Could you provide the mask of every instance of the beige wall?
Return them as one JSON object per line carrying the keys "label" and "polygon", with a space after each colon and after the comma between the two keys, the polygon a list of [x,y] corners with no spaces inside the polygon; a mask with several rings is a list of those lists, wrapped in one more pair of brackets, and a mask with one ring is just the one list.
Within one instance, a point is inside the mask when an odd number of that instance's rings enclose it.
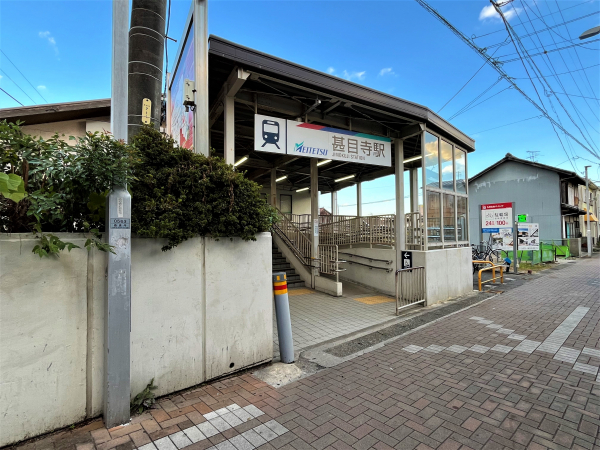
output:
{"label": "beige wall", "polygon": [[100,118],[74,120],[21,126],[25,133],[36,136],[40,136],[45,139],[51,138],[57,132],[60,136],[64,135],[63,139],[71,145],[75,142],[69,140],[69,136],[83,137],[87,131],[95,132],[105,129],[110,131],[110,117],[98,117]]}
{"label": "beige wall", "polygon": [[[298,193],[293,190],[292,191],[280,189],[277,189],[277,199],[278,203],[277,207],[280,207],[280,194],[288,195],[292,195],[292,214],[311,214],[310,205],[311,204],[310,197],[310,191],[308,190]],[[264,185],[260,192],[267,195],[267,199],[269,199],[270,192],[270,188]]]}

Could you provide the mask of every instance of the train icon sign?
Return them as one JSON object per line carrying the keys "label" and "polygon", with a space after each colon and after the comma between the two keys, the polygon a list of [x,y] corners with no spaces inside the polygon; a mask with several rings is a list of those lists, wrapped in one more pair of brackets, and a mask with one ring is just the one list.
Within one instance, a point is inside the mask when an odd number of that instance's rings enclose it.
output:
{"label": "train icon sign", "polygon": [[264,151],[274,153],[286,154],[287,130],[286,120],[257,114],[255,120],[255,150],[260,151]]}

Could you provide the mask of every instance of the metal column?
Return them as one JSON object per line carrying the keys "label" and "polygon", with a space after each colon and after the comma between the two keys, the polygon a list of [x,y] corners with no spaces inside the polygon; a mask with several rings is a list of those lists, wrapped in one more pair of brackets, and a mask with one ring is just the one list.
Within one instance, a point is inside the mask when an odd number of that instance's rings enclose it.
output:
{"label": "metal column", "polygon": [[410,171],[410,204],[411,212],[419,212],[418,191],[418,172],[419,168],[411,168]]}
{"label": "metal column", "polygon": [[[311,256],[313,259],[318,258],[319,232],[319,217],[318,194],[319,194],[318,187],[318,165],[317,167],[318,160],[315,158],[310,158],[310,182],[311,190],[310,188],[311,198],[311,239],[312,243],[311,252]],[[315,277],[318,276],[318,269],[314,260],[311,279],[312,283],[312,288],[315,288]]]}
{"label": "metal column", "polygon": [[357,191],[357,216],[362,216],[362,182],[358,182],[356,185]]}
{"label": "metal column", "polygon": [[587,244],[587,249],[588,257],[592,257],[592,252],[591,229],[591,216],[592,212],[591,203],[591,191],[589,187],[588,168],[592,166],[585,166],[586,188],[587,197],[586,201],[587,205],[587,216],[583,216],[587,218],[586,230]]}
{"label": "metal column", "polygon": [[270,203],[273,207],[277,207],[277,194],[276,181],[277,175],[276,170],[274,167],[272,170],[271,168],[270,189],[270,193],[271,203]]}
{"label": "metal column", "polygon": [[398,270],[402,269],[402,251],[406,249],[405,244],[406,239],[405,234],[406,234],[404,218],[404,152],[403,145],[404,141],[401,139],[394,139],[395,157],[395,192],[396,206],[395,229],[396,263],[396,269]]}
{"label": "metal column", "polygon": [[[116,254],[108,253],[107,282],[107,299],[105,307],[104,375],[103,386],[104,401],[103,410],[105,426],[109,428],[130,422],[130,362],[131,258],[130,220],[131,214],[131,198],[125,187],[114,187],[107,199],[107,215],[105,227],[108,235],[108,243],[113,246]],[[114,0],[113,5],[113,31],[111,107],[111,130],[116,139],[127,140],[128,62],[129,0]]]}
{"label": "metal column", "polygon": [[332,191],[331,194],[331,211],[332,215],[338,215],[338,210],[337,191]]}
{"label": "metal column", "polygon": [[226,95],[224,99],[224,155],[225,163],[232,165],[235,163],[235,125],[234,118],[235,118],[234,111],[235,105],[234,96]]}
{"label": "metal column", "polygon": [[194,115],[194,131],[193,135],[194,143],[194,152],[209,156],[209,116],[208,93],[208,36],[207,32],[208,4],[208,0],[193,0],[193,22],[194,44],[195,76],[195,103],[196,107]]}

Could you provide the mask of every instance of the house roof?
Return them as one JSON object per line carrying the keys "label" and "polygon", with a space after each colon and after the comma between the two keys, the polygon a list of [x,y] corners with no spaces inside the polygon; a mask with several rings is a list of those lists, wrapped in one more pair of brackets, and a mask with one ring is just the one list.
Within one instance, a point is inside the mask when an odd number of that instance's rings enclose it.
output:
{"label": "house roof", "polygon": [[518,158],[509,153],[507,153],[505,157],[475,175],[469,179],[469,183],[479,178],[504,163],[510,161],[546,170],[552,171],[558,174],[561,180],[566,179],[571,179],[574,184],[585,184],[585,180],[575,172],[570,171],[539,163],[524,159]]}
{"label": "house roof", "polygon": [[0,109],[0,121],[5,119],[9,122],[23,121],[25,125],[30,125],[44,123],[49,123],[72,120],[109,116],[111,99],[99,99],[97,100],[91,100],[60,103]]}

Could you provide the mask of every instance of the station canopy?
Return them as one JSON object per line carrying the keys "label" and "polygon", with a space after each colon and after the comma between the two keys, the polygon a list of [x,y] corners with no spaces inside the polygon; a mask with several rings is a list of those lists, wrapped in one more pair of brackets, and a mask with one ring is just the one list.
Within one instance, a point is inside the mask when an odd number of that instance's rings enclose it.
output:
{"label": "station canopy", "polygon": [[[389,138],[406,138],[404,142],[404,161],[421,155],[421,130],[431,131],[468,152],[475,151],[474,140],[425,107],[394,96],[236,44],[215,36],[209,36],[209,78],[210,146],[223,156],[224,140],[224,86],[234,71],[241,69],[249,75],[235,96],[235,161],[245,156],[249,158],[238,168],[247,172],[248,177],[265,186],[269,186],[271,169],[276,168],[278,177],[286,175],[287,179],[277,184],[279,189],[296,190],[310,186],[310,158],[254,151],[254,119],[255,113]],[[358,181],[368,181],[395,173],[393,150],[391,168],[354,162],[334,161],[319,167],[319,191],[326,192],[342,189]],[[405,170],[421,166],[421,159],[405,163]],[[353,174],[353,179],[336,182],[336,180]]]}

